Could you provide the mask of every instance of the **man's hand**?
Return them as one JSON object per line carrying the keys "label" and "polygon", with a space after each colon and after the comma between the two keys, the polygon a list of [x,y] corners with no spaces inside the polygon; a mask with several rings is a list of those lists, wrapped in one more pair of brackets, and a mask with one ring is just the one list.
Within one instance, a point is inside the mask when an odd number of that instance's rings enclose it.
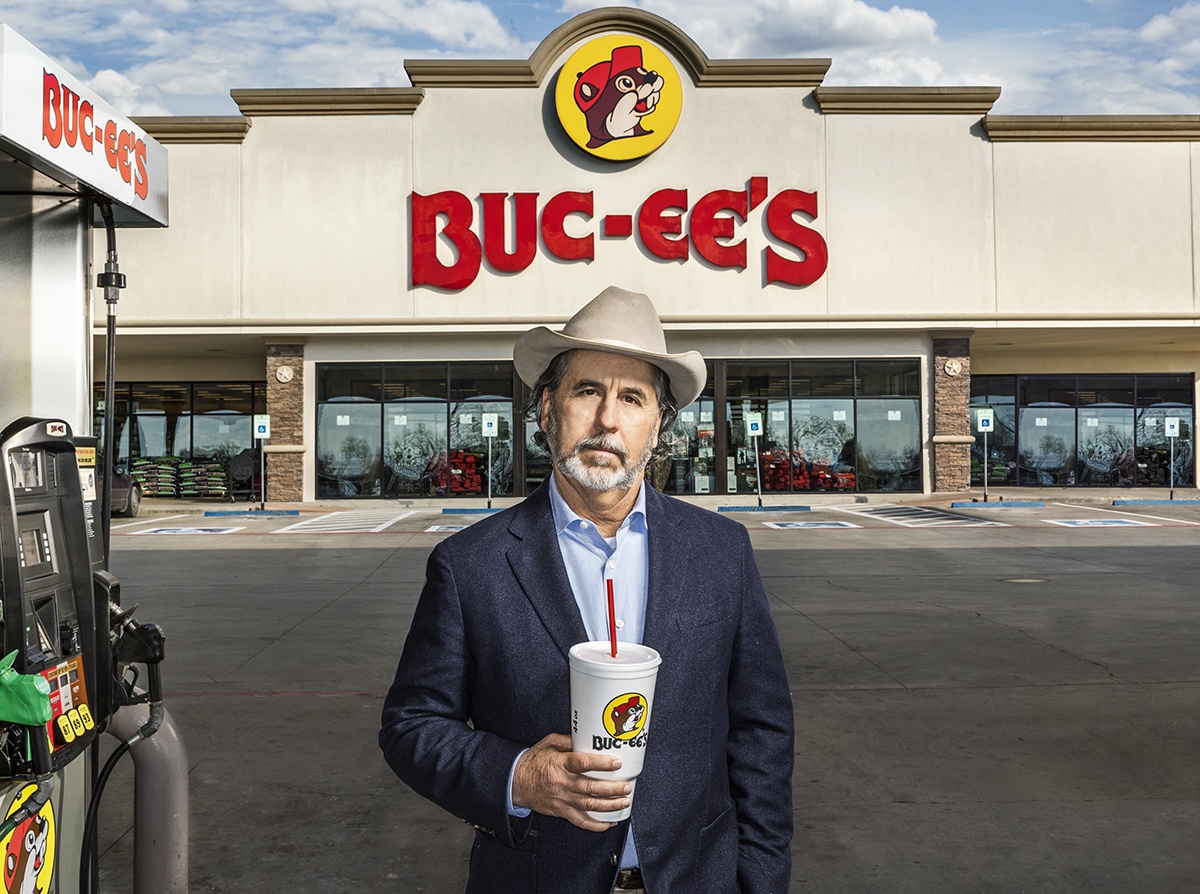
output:
{"label": "man's hand", "polygon": [[618,769],[622,764],[618,758],[590,753],[572,752],[570,737],[564,734],[550,734],[526,751],[518,761],[514,771],[512,789],[513,804],[546,815],[561,817],[581,828],[591,831],[604,831],[616,824],[591,819],[586,811],[618,811],[629,806],[632,787],[627,781],[596,779],[583,775],[587,771],[609,771]]}

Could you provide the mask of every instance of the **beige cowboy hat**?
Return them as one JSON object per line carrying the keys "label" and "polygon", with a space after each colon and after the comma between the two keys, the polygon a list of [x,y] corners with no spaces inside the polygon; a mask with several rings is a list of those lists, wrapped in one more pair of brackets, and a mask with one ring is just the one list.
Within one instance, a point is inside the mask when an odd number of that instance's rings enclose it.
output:
{"label": "beige cowboy hat", "polygon": [[573,349],[589,350],[617,354],[643,360],[663,370],[668,376],[672,393],[681,408],[688,405],[700,395],[708,378],[703,356],[696,351],[674,354],[667,353],[664,332],[656,310],[647,295],[609,286],[574,315],[559,333],[542,326],[525,333],[514,346],[514,365],[522,380],[532,387],[558,354]]}

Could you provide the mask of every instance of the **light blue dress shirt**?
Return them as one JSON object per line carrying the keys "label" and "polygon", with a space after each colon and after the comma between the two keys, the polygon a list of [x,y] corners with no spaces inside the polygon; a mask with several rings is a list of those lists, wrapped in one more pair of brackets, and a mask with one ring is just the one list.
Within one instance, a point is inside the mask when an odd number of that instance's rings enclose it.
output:
{"label": "light blue dress shirt", "polygon": [[[607,611],[607,579],[613,580],[617,642],[641,643],[644,629],[648,586],[648,530],[645,509],[645,482],[641,485],[634,507],[620,525],[614,538],[604,538],[593,522],[584,519],[572,511],[563,498],[553,472],[549,482],[551,507],[559,545],[575,600],[582,616],[586,633],[590,641],[606,641],[610,638]],[[632,826],[621,861],[621,867],[637,866],[638,862]],[[530,810],[513,806],[511,800],[512,776],[510,771],[509,788],[509,813],[516,816],[527,816]]]}

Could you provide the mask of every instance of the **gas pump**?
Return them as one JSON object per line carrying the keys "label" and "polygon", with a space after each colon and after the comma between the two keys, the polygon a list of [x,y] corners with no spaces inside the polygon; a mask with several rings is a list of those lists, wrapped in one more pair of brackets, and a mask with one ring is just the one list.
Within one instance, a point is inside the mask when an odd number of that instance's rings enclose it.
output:
{"label": "gas pump", "polygon": [[[0,663],[0,819],[8,820],[0,829],[0,889],[7,894],[62,894],[90,889],[95,810],[102,787],[89,786],[83,758],[118,706],[146,701],[151,704],[151,726],[162,719],[161,661],[164,653],[162,632],[153,625],[138,625],[120,604],[119,582],[98,565],[100,531],[94,523],[96,491],[84,492],[92,469],[80,470],[70,428],[65,421],[25,417],[0,431],[0,620],[5,658]],[[134,664],[147,666],[148,694],[135,692],[126,670]],[[152,734],[154,729],[142,728],[136,738]]]}

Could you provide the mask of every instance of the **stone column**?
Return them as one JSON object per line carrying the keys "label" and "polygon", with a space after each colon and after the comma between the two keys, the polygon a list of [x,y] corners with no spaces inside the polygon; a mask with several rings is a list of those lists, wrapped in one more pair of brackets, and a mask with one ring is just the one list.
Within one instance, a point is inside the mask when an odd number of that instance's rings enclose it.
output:
{"label": "stone column", "polygon": [[970,446],[974,443],[970,422],[970,332],[964,333],[934,333],[933,346],[934,421],[933,436],[933,491],[938,492],[964,493],[970,489]]}
{"label": "stone column", "polygon": [[267,397],[267,411],[271,418],[271,437],[266,443],[265,449],[267,466],[267,497],[270,502],[298,502],[303,499],[304,485],[303,473],[304,435],[304,391],[303,376],[304,344],[294,341],[287,343],[268,343],[266,369]]}

